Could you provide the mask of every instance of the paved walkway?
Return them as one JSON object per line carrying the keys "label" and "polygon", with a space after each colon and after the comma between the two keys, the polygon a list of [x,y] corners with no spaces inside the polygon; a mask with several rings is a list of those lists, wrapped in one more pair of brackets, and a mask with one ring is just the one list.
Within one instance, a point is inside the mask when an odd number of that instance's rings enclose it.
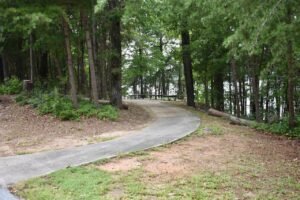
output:
{"label": "paved walkway", "polygon": [[65,168],[69,166],[76,166],[96,161],[100,159],[109,158],[122,154],[147,149],[169,143],[177,140],[195,131],[199,125],[200,121],[198,117],[183,109],[156,101],[138,100],[136,103],[144,106],[153,112],[158,117],[149,126],[141,130],[135,132],[129,135],[112,140],[95,144],[67,149],[37,153],[25,155],[20,155],[0,158],[0,186],[4,187],[13,183],[35,177],[48,174],[57,170]]}

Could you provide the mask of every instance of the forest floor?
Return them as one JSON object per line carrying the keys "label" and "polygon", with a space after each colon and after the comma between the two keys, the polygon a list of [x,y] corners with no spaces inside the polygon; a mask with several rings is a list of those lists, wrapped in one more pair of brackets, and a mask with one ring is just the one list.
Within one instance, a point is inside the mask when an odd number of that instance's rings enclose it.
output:
{"label": "forest floor", "polygon": [[88,165],[62,170],[41,178],[36,178],[13,186],[12,191],[28,200],[51,199],[159,199],[280,199],[300,200],[300,141],[287,139],[289,138],[259,132],[247,127],[231,125],[227,120],[210,116],[201,112],[195,112],[201,117],[201,125],[197,131],[190,136],[172,144],[150,150],[135,153],[101,161]]}
{"label": "forest floor", "polygon": [[48,150],[60,149],[100,142],[116,138],[130,133],[134,130],[140,129],[146,126],[153,118],[153,116],[143,108],[137,105],[129,103],[129,110],[119,110],[119,118],[115,121],[106,121],[95,118],[83,118],[79,121],[62,121],[51,115],[46,115],[42,116],[37,114],[37,111],[29,106],[21,106],[14,102],[11,96],[0,96],[0,156],[18,155]]}

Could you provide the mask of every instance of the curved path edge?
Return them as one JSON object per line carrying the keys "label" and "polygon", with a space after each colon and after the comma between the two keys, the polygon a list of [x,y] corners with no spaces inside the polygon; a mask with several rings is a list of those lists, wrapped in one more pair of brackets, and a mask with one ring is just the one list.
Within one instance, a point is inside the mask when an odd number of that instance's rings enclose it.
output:
{"label": "curved path edge", "polygon": [[133,101],[136,103],[149,109],[156,115],[156,119],[148,126],[142,130],[136,131],[132,134],[108,141],[99,143],[67,149],[43,152],[25,155],[21,155],[5,157],[0,157],[0,186],[4,187],[11,184],[31,178],[49,174],[55,171],[71,166],[77,166],[97,161],[102,159],[115,157],[119,155],[147,149],[171,143],[184,137],[190,134],[196,130],[200,124],[200,118],[190,112],[178,107],[155,101],[150,101],[144,100],[142,101]]}

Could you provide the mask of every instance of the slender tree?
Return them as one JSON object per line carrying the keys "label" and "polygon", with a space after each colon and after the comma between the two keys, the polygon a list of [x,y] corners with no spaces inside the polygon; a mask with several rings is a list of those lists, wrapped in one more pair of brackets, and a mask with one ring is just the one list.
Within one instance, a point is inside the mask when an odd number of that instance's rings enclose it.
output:
{"label": "slender tree", "polygon": [[72,54],[71,49],[69,27],[67,20],[65,15],[63,13],[62,17],[62,21],[64,34],[65,46],[67,57],[67,64],[69,75],[69,81],[71,89],[70,90],[71,97],[73,104],[74,107],[77,107],[78,105],[77,95],[75,78],[73,66]]}

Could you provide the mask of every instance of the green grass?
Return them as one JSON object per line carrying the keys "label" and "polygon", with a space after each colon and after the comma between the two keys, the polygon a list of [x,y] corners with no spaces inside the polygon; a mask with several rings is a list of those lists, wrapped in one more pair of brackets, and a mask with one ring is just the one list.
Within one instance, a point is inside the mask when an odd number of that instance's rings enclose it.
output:
{"label": "green grass", "polygon": [[76,167],[74,168],[70,168],[53,173],[46,177],[33,179],[23,184],[25,185],[20,184],[19,187],[23,188],[19,195],[23,198],[27,200],[88,200],[86,199],[92,200],[107,199],[105,198],[101,198],[101,196],[108,192],[111,182],[111,175],[105,172],[95,169],[90,169],[82,167]]}
{"label": "green grass", "polygon": [[228,176],[224,175],[216,175],[212,173],[205,173],[182,179],[168,183],[158,184],[153,184],[150,182],[143,182],[141,178],[146,173],[141,169],[133,170],[128,173],[110,173],[102,171],[92,167],[78,167],[74,168],[70,168],[56,172],[46,177],[33,179],[24,183],[20,184],[15,187],[18,194],[23,198],[29,200],[62,200],[80,200],[87,199],[91,200],[114,199],[109,192],[114,190],[114,188],[122,188],[122,198],[131,200],[140,199],[144,199],[148,197],[154,197],[157,199],[214,199],[233,199],[234,196],[232,188],[233,184]]}
{"label": "green grass", "polygon": [[[245,174],[237,176],[225,171],[219,173],[204,171],[188,177],[167,181],[162,180],[158,183],[151,180],[151,174],[140,168],[126,172],[105,172],[96,168],[96,164],[87,166],[70,168],[56,172],[45,177],[30,180],[25,183],[18,184],[14,188],[18,195],[28,200],[58,200],[62,199],[67,200],[79,200],[88,199],[94,200],[115,199],[115,197],[110,193],[116,189],[120,189],[122,199],[127,199],[134,200],[151,198],[165,200],[170,199],[179,200],[184,199],[191,200],[195,199],[204,200],[218,199],[223,200],[240,199],[238,198],[251,199],[289,199],[294,200],[299,199],[300,184],[294,178],[290,177],[250,178],[246,178]],[[249,174],[246,170],[244,173]]]}

